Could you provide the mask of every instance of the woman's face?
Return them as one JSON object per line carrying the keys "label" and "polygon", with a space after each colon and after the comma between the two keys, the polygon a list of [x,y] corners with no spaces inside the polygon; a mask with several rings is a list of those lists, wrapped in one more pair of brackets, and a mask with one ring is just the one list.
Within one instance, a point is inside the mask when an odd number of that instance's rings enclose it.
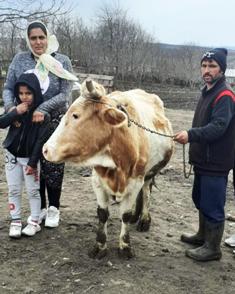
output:
{"label": "woman's face", "polygon": [[29,41],[32,49],[35,54],[40,55],[46,52],[47,46],[48,45],[47,41],[47,37],[45,33],[43,32],[41,28],[33,28],[35,29],[31,29],[29,33]]}

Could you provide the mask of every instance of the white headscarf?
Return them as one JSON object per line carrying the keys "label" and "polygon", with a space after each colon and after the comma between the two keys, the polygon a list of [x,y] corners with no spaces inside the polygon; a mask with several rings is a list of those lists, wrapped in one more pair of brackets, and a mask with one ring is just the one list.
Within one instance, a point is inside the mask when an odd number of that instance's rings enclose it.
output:
{"label": "white headscarf", "polygon": [[78,78],[74,75],[65,69],[64,69],[62,64],[57,60],[53,57],[52,58],[51,54],[57,51],[59,47],[59,44],[55,35],[51,35],[45,25],[40,21],[34,21],[29,23],[28,27],[29,25],[35,22],[37,23],[41,23],[45,28],[47,32],[47,43],[48,43],[47,47],[46,52],[40,55],[35,54],[30,44],[30,42],[28,36],[28,28],[26,31],[26,41],[29,48],[32,53],[37,59],[37,63],[35,68],[37,71],[39,75],[41,80],[43,81],[48,77],[48,73],[51,72],[57,76],[63,79],[74,81],[78,81]]}

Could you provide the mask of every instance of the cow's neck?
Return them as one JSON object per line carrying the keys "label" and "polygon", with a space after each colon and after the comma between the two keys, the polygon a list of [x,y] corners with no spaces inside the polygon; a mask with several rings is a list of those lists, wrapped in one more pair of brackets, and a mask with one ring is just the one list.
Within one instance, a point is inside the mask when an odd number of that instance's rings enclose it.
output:
{"label": "cow's neck", "polygon": [[146,165],[148,159],[147,154],[146,144],[144,144],[144,139],[142,142],[133,140],[133,136],[126,136],[126,134],[119,135],[115,134],[114,139],[110,142],[112,142],[108,149],[109,149],[107,156],[114,162],[115,168],[105,167],[103,164],[95,167],[95,169],[98,174],[107,184],[111,190],[115,193],[123,193],[128,185],[130,178],[144,177]]}
{"label": "cow's neck", "polygon": [[114,194],[118,193],[116,192],[123,193],[127,185],[127,178],[124,172],[124,171],[119,168],[112,169],[101,166],[96,166],[95,169],[97,173],[113,192]]}
{"label": "cow's neck", "polygon": [[100,153],[88,159],[82,163],[82,166],[87,166],[92,167],[97,166],[101,166],[105,168],[109,168],[114,169],[116,166],[113,160],[109,154],[108,153],[100,152]]}

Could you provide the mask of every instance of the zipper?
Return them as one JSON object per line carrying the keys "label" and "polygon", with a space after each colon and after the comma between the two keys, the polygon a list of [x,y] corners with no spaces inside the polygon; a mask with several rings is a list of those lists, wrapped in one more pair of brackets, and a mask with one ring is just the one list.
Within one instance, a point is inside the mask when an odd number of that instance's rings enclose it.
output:
{"label": "zipper", "polygon": [[[31,150],[29,150],[29,140],[30,140],[27,136],[26,145],[26,153],[29,158],[30,156],[29,155]],[[30,128],[28,132],[30,134],[34,133],[32,131],[33,125],[30,125]],[[32,145],[31,146],[32,148]]]}
{"label": "zipper", "polygon": [[20,138],[16,153],[16,157],[18,157],[18,153],[21,146],[22,141],[24,133],[26,126],[26,124],[24,124],[22,132]]}

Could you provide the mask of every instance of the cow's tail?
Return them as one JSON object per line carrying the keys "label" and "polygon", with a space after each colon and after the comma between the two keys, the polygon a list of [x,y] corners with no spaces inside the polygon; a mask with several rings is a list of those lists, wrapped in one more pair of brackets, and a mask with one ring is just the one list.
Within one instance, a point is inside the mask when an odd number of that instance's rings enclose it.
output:
{"label": "cow's tail", "polygon": [[136,201],[135,209],[133,213],[131,218],[130,223],[134,224],[135,223],[138,221],[140,216],[142,212],[143,206],[143,190],[141,189],[137,196]]}

